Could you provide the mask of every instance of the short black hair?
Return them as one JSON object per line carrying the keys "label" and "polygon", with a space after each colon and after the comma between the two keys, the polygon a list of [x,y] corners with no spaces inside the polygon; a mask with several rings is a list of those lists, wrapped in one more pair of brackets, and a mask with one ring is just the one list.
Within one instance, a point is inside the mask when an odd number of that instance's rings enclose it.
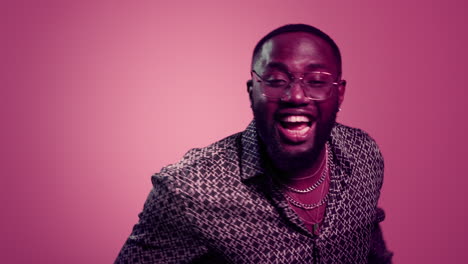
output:
{"label": "short black hair", "polygon": [[341,54],[339,49],[335,42],[332,38],[322,31],[315,27],[305,24],[287,24],[276,29],[272,31],[262,38],[256,45],[253,52],[252,59],[252,68],[263,46],[267,41],[276,36],[281,34],[295,32],[302,32],[309,33],[318,37],[322,39],[328,43],[331,47],[334,54],[337,60],[338,68],[338,76],[341,76],[342,71],[342,67]]}

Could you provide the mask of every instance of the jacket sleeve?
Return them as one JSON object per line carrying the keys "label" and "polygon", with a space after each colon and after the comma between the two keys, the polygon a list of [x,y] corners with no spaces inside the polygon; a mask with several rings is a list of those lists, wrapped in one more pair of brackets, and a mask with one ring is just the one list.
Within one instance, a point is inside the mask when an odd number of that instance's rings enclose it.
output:
{"label": "jacket sleeve", "polygon": [[380,224],[385,218],[385,212],[380,208],[376,208],[376,218],[371,238],[371,245],[369,254],[368,259],[368,264],[392,264],[392,259],[393,253],[388,250],[385,243],[380,225]]}
{"label": "jacket sleeve", "polygon": [[170,177],[156,174],[152,177],[153,184],[153,188],[149,194],[145,203],[143,210],[139,215],[139,220],[120,252],[115,262],[116,263],[190,263],[197,259],[202,258],[207,253],[207,249],[199,240],[193,231],[186,214],[186,197]]}
{"label": "jacket sleeve", "polygon": [[[383,236],[381,225],[380,223],[385,219],[385,213],[383,209],[377,207],[375,210],[374,221],[374,225],[372,230],[371,239],[370,249],[368,257],[368,263],[375,264],[392,264],[392,259],[393,253],[388,250]],[[384,169],[384,160],[379,148],[377,144],[371,137],[367,135],[368,139],[370,139],[370,151],[366,161],[371,165],[371,171],[375,172],[376,187],[379,194],[383,183]]]}

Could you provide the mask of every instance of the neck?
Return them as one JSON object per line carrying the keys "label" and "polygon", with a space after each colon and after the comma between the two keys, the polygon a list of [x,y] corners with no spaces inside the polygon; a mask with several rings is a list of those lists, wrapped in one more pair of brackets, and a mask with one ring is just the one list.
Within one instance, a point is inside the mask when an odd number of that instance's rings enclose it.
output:
{"label": "neck", "polygon": [[298,170],[294,170],[286,171],[286,175],[288,179],[293,180],[299,180],[309,178],[314,178],[318,176],[320,176],[320,172],[321,172],[325,163],[326,155],[326,147],[324,146],[318,154],[313,161],[309,161],[311,165],[307,166],[304,167]]}
{"label": "neck", "polygon": [[315,155],[310,155],[308,159],[299,159],[297,158],[282,162],[274,162],[274,166],[279,173],[279,177],[281,177],[283,181],[292,181],[311,178],[310,179],[319,176],[325,165],[326,153],[326,148],[325,144]]}

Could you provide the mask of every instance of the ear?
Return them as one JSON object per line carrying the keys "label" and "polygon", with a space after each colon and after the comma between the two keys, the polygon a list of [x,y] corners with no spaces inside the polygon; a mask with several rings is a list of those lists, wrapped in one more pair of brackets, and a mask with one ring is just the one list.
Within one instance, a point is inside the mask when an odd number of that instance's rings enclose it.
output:
{"label": "ear", "polygon": [[253,81],[252,80],[248,80],[246,83],[247,87],[247,90],[250,95],[252,89],[253,83]]}
{"label": "ear", "polygon": [[248,80],[246,83],[247,87],[247,91],[249,95],[249,98],[251,105],[252,108],[252,94],[253,82],[252,80]]}
{"label": "ear", "polygon": [[347,84],[346,80],[341,80],[341,81],[338,87],[338,107],[340,107],[344,99],[344,96],[346,88],[346,84]]}

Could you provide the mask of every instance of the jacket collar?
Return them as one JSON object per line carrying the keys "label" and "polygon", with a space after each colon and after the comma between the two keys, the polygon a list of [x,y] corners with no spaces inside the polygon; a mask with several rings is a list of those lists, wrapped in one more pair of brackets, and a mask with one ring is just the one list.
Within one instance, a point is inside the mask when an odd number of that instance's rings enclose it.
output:
{"label": "jacket collar", "polygon": [[240,163],[241,175],[241,180],[247,180],[260,174],[264,174],[265,170],[263,165],[262,167],[262,161],[260,153],[260,149],[259,140],[256,128],[255,119],[248,126],[241,136],[241,158]]}
{"label": "jacket collar", "polygon": [[[247,180],[260,174],[264,174],[265,170],[262,159],[258,134],[257,132],[255,120],[253,120],[241,135],[240,143],[241,145],[241,158],[240,162],[241,174],[241,180]],[[349,157],[347,157],[346,147],[344,143],[345,141],[343,131],[343,125],[336,123],[333,128],[328,142],[333,156],[333,163],[338,171],[344,170],[343,172],[349,175],[351,169],[348,163]]]}
{"label": "jacket collar", "polygon": [[[241,145],[240,176],[242,181],[258,181],[263,190],[274,202],[278,207],[285,217],[307,234],[311,235],[300,219],[289,206],[278,187],[273,184],[272,179],[265,174],[266,170],[262,158],[258,135],[256,130],[255,121],[252,121],[247,128],[242,134],[240,140]],[[327,203],[327,207],[321,233],[324,237],[336,227],[336,220],[332,215],[336,215],[336,211],[342,198],[342,194],[347,185],[347,182],[352,172],[352,166],[350,161],[354,159],[352,154],[347,147],[347,143],[352,135],[345,126],[335,123],[328,141],[331,152],[328,154],[331,160],[330,165],[330,185],[328,194],[329,198]]]}

